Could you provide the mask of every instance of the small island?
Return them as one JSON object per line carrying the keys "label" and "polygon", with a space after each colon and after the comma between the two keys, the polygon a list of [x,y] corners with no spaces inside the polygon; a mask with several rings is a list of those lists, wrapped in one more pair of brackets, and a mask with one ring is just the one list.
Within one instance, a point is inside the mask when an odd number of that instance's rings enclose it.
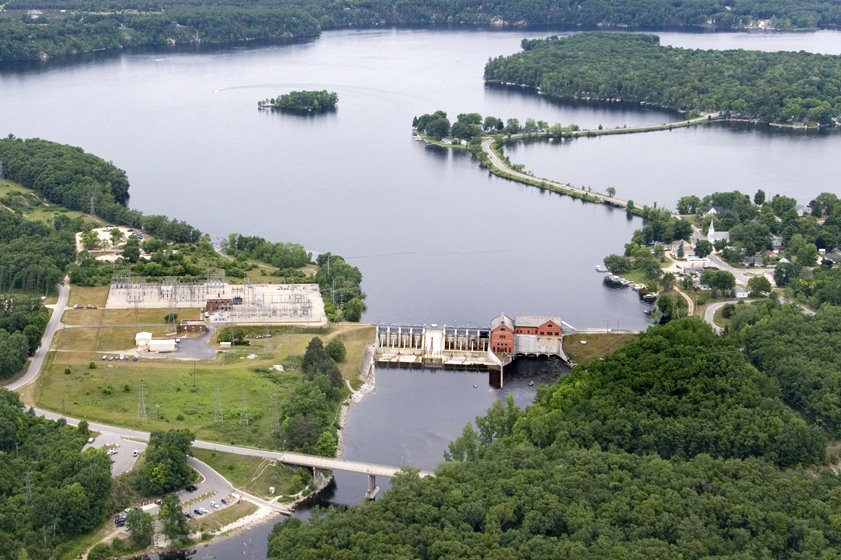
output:
{"label": "small island", "polygon": [[338,95],[334,92],[328,92],[327,90],[315,91],[304,90],[302,91],[294,91],[281,95],[276,98],[271,98],[258,102],[258,107],[262,108],[277,109],[286,112],[301,114],[325,113],[326,112],[335,111],[338,101]]}

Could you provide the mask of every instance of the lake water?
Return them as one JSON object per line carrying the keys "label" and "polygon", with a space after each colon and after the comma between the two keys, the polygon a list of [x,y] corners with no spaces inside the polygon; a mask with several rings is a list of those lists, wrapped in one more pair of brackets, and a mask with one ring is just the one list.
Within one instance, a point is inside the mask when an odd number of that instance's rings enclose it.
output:
{"label": "lake water", "polygon": [[[608,208],[585,204],[492,177],[465,154],[429,148],[411,140],[411,117],[441,108],[451,113],[472,112],[593,127],[665,122],[671,115],[629,107],[563,104],[517,91],[483,87],[482,70],[487,58],[518,52],[520,39],[548,34],[528,32],[374,30],[332,32],[305,44],[194,53],[158,52],[98,58],[86,64],[0,72],[0,134],[36,136],[77,145],[126,169],[131,181],[132,206],[148,213],[161,213],[186,220],[217,238],[234,231],[302,243],[310,250],[339,252],[363,270],[369,306],[366,321],[486,325],[497,313],[558,315],[578,327],[645,328],[646,319],[635,293],[605,288],[593,267],[607,253],[619,252],[640,222]],[[841,137],[770,133],[763,129],[711,127],[627,137],[577,140],[563,145],[535,144],[511,149],[512,159],[547,177],[603,188],[614,185],[619,196],[670,206],[682,194],[737,188],[795,195],[801,202],[833,186],[830,155],[841,153]],[[345,457],[432,468],[464,426],[502,395],[511,394],[524,406],[534,395],[526,380],[551,381],[559,372],[525,373],[501,391],[490,391],[483,374],[380,369],[377,390],[350,411]],[[690,47],[784,49],[841,52],[841,33],[809,34],[660,34],[664,43]],[[316,119],[257,111],[256,100],[301,88],[324,88],[339,92],[339,111]],[[264,557],[267,525],[199,550],[195,558]],[[340,476],[332,500],[354,504],[362,494],[364,479]]]}

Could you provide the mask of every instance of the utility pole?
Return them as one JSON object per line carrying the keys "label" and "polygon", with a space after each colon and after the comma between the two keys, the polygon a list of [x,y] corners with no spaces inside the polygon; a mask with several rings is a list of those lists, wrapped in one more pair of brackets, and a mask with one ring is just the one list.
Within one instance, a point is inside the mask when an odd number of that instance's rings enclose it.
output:
{"label": "utility pole", "polygon": [[0,180],[2,180],[4,179],[3,168],[3,163],[4,162],[0,161]]}
{"label": "utility pole", "polygon": [[90,215],[95,218],[96,217],[95,210],[95,197],[91,194],[90,201]]}

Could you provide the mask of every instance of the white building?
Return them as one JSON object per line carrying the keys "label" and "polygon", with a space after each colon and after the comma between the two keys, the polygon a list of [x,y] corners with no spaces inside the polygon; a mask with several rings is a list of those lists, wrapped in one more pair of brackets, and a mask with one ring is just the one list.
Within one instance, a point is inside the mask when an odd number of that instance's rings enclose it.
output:
{"label": "white building", "polygon": [[138,332],[135,337],[136,345],[139,350],[143,350],[147,349],[152,339],[152,334],[149,332]]}
{"label": "white building", "polygon": [[150,339],[148,346],[148,350],[151,352],[157,352],[162,353],[175,352],[176,348],[176,341],[173,339]]}
{"label": "white building", "polygon": [[711,221],[707,235],[707,239],[710,243],[714,243],[719,240],[729,242],[730,238],[729,235],[729,231],[716,232],[714,225],[714,221],[715,220]]}

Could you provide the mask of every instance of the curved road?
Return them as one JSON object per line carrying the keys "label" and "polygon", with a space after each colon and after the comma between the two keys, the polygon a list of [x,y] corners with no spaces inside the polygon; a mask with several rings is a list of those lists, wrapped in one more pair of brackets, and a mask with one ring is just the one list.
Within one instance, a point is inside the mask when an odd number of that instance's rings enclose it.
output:
{"label": "curved road", "polygon": [[11,391],[15,391],[31,383],[36,380],[40,372],[47,354],[49,352],[55,332],[63,327],[61,320],[65,310],[69,296],[69,289],[67,277],[62,285],[58,286],[59,292],[59,296],[44,332],[40,345],[37,349],[30,362],[26,372],[23,377],[5,386],[5,388]]}

